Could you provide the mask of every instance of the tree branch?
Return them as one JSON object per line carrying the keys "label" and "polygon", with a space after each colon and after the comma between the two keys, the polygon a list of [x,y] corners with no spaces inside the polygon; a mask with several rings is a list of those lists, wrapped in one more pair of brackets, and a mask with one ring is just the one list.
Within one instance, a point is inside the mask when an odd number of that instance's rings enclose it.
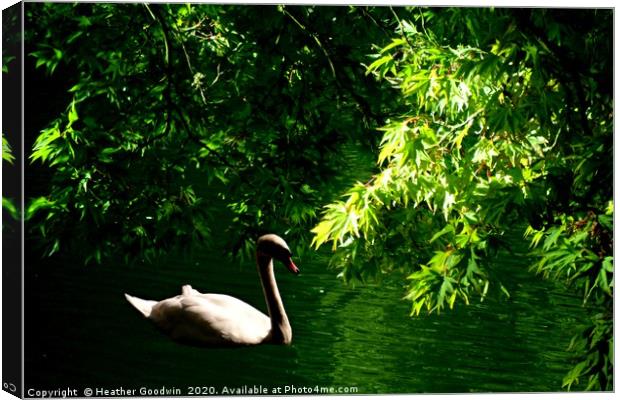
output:
{"label": "tree branch", "polygon": [[333,63],[329,54],[322,44],[319,38],[315,33],[311,32],[301,23],[287,10],[282,6],[282,12],[294,21],[297,26],[306,33],[312,37],[322,52],[323,52],[327,59],[333,75],[336,79],[336,71]]}
{"label": "tree branch", "polygon": [[171,129],[172,117],[171,112],[173,104],[172,100],[173,74],[170,56],[170,38],[168,29],[163,18],[159,13],[152,10],[148,4],[144,4],[144,6],[152,17],[154,19],[159,23],[162,29],[164,44],[164,55],[165,71],[167,83],[164,93],[164,97],[166,102],[166,120],[163,132],[161,134],[150,137],[143,145],[145,147],[151,144],[155,141],[168,135]]}
{"label": "tree branch", "polygon": [[514,13],[521,30],[530,34],[541,44],[548,49],[549,53],[553,61],[550,66],[557,74],[558,78],[563,84],[569,94],[573,92],[570,87],[570,83],[574,84],[576,93],[573,93],[579,104],[578,108],[579,110],[581,126],[585,134],[592,136],[592,130],[587,118],[587,104],[581,80],[581,76],[583,72],[582,62],[571,57],[567,56],[567,52],[559,46],[546,40],[546,32],[532,24],[530,17],[531,10],[519,10]]}

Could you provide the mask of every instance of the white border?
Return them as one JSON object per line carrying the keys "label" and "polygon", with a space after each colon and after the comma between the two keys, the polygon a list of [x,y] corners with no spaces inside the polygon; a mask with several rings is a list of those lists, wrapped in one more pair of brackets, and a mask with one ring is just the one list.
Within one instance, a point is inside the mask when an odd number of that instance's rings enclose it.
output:
{"label": "white border", "polygon": [[[249,0],[243,1],[234,0],[224,1],[213,1],[151,0],[150,3],[186,3],[253,4],[281,4],[302,5],[306,4],[327,5],[342,5],[346,4],[367,5],[400,5],[482,7],[533,7],[537,8],[548,7],[579,8],[615,8],[616,4],[615,0],[590,0],[586,2],[577,0],[550,1],[546,0],[535,1],[485,0],[472,1],[462,0],[453,0],[443,1],[439,0],[409,1],[395,0],[389,1],[373,0],[375,1],[361,0],[350,2],[327,0],[304,1],[300,0],[287,0],[278,2]],[[612,393],[568,393],[557,392],[553,393],[544,393],[524,394],[520,393],[500,394],[459,394],[383,395],[382,397],[388,399],[408,398],[442,400],[451,400],[455,398],[516,400],[525,399],[555,399],[559,396],[563,399],[611,399],[616,396]],[[620,182],[620,178],[616,172],[616,159],[619,151],[615,145],[616,130],[614,125],[614,201],[616,202],[616,188]],[[22,203],[24,186],[23,178],[24,158],[24,138],[22,133]],[[3,10],[17,2],[10,0],[0,0],[0,6]],[[619,20],[618,13],[614,12],[614,43],[617,43],[616,27]],[[0,400],[6,400],[16,398],[0,390]],[[618,306],[614,298],[614,326],[618,316]],[[618,63],[618,54],[614,50],[614,83],[616,78],[615,67]],[[24,127],[24,114],[23,105],[26,97],[22,96],[22,131]],[[351,399],[351,396],[329,396],[333,399]],[[316,399],[316,396],[299,396],[298,399]],[[614,99],[618,98],[617,84],[614,84]],[[2,339],[2,322],[0,318],[0,344]],[[23,370],[24,349],[22,340],[22,374]],[[0,311],[2,304],[2,289],[0,284]],[[614,381],[618,384],[618,374],[614,371]],[[614,226],[617,226],[617,214],[614,213]],[[130,1],[111,0],[107,2],[138,2]],[[214,397],[214,399],[231,399],[231,397]],[[1,268],[2,250],[0,245],[0,270]],[[276,399],[277,397],[261,397],[261,399]],[[1,173],[2,167],[0,162],[0,185],[2,181]],[[24,273],[22,264],[22,289],[23,285]],[[2,375],[2,365],[0,361],[0,378]],[[0,31],[0,55],[2,41]],[[23,68],[22,70],[22,95],[23,91]],[[614,259],[618,255],[614,247]],[[23,297],[22,299],[22,318],[23,316]],[[70,2],[66,0],[61,0],[57,2]],[[2,116],[0,111],[0,129]],[[22,218],[22,236],[24,226]],[[0,109],[3,102],[0,98]],[[184,397],[190,399],[195,399],[195,397]],[[22,58],[24,49],[22,44]],[[0,240],[2,234],[0,229]]]}

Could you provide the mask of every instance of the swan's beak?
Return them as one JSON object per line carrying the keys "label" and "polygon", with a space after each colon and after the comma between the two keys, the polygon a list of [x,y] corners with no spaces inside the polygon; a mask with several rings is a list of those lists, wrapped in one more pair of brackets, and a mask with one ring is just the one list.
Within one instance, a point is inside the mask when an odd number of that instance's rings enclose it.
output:
{"label": "swan's beak", "polygon": [[290,271],[295,274],[299,274],[299,272],[300,272],[298,268],[294,263],[291,258],[289,258],[287,266]]}

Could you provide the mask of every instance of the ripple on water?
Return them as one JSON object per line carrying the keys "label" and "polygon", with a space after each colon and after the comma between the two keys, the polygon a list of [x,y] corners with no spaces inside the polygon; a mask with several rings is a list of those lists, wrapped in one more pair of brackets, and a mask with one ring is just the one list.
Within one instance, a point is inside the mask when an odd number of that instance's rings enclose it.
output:
{"label": "ripple on water", "polygon": [[438,315],[409,316],[410,304],[403,300],[403,281],[387,278],[381,284],[348,288],[335,278],[336,272],[326,268],[324,262],[305,263],[299,276],[287,275],[282,268],[277,277],[294,332],[293,346],[265,346],[235,349],[202,349],[178,345],[157,331],[126,304],[122,295],[125,291],[146,298],[160,299],[177,294],[182,284],[189,283],[201,291],[232,294],[265,311],[261,288],[253,264],[228,265],[204,253],[196,260],[186,261],[182,258],[157,266],[126,268],[112,266],[86,269],[64,265],[35,267],[38,277],[27,275],[27,327],[31,333],[26,345],[27,383],[56,386],[76,382],[101,385],[258,385],[271,386],[288,385],[357,386],[362,393],[388,393],[522,391],[558,391],[563,376],[570,367],[566,350],[576,324],[585,318],[580,297],[531,275],[524,266],[528,261],[506,256],[498,268],[511,293],[511,299],[488,298],[483,302],[473,301],[470,306],[459,305]]}

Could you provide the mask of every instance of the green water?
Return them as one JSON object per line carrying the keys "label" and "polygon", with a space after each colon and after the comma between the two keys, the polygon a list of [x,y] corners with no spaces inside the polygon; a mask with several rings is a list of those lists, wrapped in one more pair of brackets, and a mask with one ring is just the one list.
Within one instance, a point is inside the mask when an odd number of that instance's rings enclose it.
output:
{"label": "green water", "polygon": [[[276,277],[293,330],[293,344],[289,346],[266,345],[253,347],[227,349],[187,347],[171,341],[134,310],[124,299],[124,292],[147,299],[163,299],[179,294],[182,286],[188,283],[201,292],[224,293],[237,297],[264,311],[266,307],[255,266],[250,262],[240,265],[223,261],[224,246],[215,244],[213,251],[197,250],[193,257],[171,257],[151,264],[130,268],[122,264],[83,268],[81,261],[58,257],[50,262],[26,255],[26,389],[85,388],[177,388],[186,396],[190,387],[204,387],[210,393],[222,393],[224,387],[241,388],[261,385],[269,391],[279,387],[284,395],[286,389],[356,387],[359,393],[448,393],[524,391],[557,391],[561,389],[562,378],[571,366],[566,349],[577,325],[585,316],[579,296],[527,272],[529,261],[524,255],[500,253],[494,266],[511,294],[511,299],[489,298],[436,315],[409,318],[410,304],[402,298],[406,292],[406,281],[401,277],[389,277],[380,284],[349,288],[336,278],[337,272],[327,268],[327,252],[310,260],[294,259],[302,273],[295,277],[283,267],[276,269]],[[364,170],[370,177],[373,158],[355,149],[345,152],[343,160],[358,179]],[[341,177],[340,187],[350,187],[354,177]],[[203,196],[208,196],[208,190],[197,185]],[[221,224],[231,219],[223,214]]]}
{"label": "green water", "polygon": [[140,388],[178,387],[185,395],[189,386],[212,387],[220,393],[224,386],[303,387],[355,386],[360,393],[478,392],[501,391],[559,391],[563,376],[570,366],[566,349],[575,326],[585,316],[578,297],[527,272],[527,258],[500,254],[497,264],[513,297],[509,299],[491,298],[436,315],[409,318],[409,303],[401,299],[405,292],[402,279],[385,280],[382,284],[348,288],[335,278],[336,271],[327,269],[325,261],[308,262],[296,260],[302,272],[297,277],[279,268],[276,276],[293,330],[293,344],[289,346],[264,345],[255,347],[219,349],[189,347],[172,342],[126,303],[123,292],[149,299],[162,299],[179,294],[181,285],[190,283],[200,291],[233,295],[265,311],[261,287],[253,264],[226,264],[218,253],[204,253],[192,259],[176,258],[153,265],[130,268],[120,265],[85,268],[67,259],[54,265],[32,264],[26,271],[26,388],[49,389],[61,387]]}

